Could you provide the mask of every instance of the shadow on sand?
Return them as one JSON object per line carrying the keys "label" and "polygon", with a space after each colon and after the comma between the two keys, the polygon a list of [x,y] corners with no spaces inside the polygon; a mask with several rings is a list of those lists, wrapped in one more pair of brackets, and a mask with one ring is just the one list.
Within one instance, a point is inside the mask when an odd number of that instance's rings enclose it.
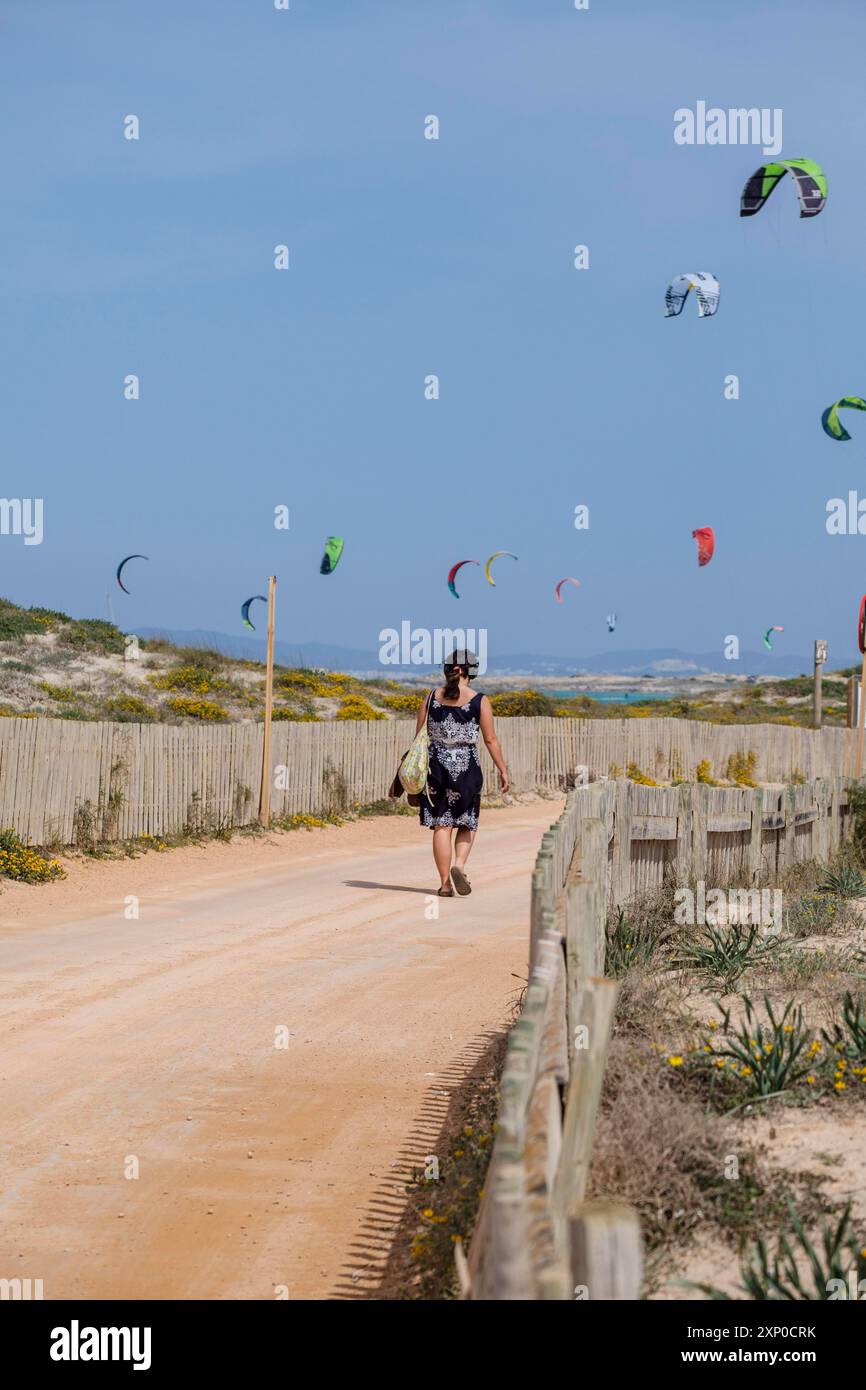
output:
{"label": "shadow on sand", "polygon": [[505,1028],[476,1035],[437,1077],[436,1082],[428,1088],[412,1128],[395,1154],[393,1169],[381,1179],[361,1221],[344,1264],[328,1297],[337,1300],[387,1300],[411,1297],[412,1266],[408,1248],[418,1218],[407,1205],[406,1188],[414,1169],[424,1167],[425,1156],[445,1152],[446,1138],[454,1132],[466,1095],[470,1093],[480,1076],[490,1075],[491,1060],[502,1046]]}
{"label": "shadow on sand", "polygon": [[344,886],[348,886],[376,890],[384,890],[435,895],[435,890],[428,888],[414,886],[390,884],[363,880],[343,880]]}

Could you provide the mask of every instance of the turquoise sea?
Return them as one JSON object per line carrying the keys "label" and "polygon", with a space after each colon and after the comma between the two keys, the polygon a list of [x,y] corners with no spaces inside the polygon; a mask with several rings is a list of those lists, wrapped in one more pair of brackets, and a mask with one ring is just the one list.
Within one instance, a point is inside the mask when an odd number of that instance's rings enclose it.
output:
{"label": "turquoise sea", "polygon": [[665,700],[673,698],[672,692],[636,692],[592,691],[569,689],[551,689],[543,692],[552,698],[559,699],[565,699],[586,696],[596,701],[604,703],[635,703],[648,700]]}

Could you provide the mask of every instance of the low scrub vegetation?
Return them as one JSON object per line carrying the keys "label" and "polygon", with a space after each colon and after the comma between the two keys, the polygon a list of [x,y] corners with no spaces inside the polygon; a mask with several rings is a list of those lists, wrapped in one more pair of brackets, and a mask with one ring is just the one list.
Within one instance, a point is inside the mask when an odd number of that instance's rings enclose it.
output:
{"label": "low scrub vegetation", "polygon": [[0,877],[20,882],[36,884],[50,881],[64,876],[64,872],[58,859],[48,857],[40,851],[25,844],[13,829],[0,830]]}
{"label": "low scrub vegetation", "polygon": [[[164,638],[139,639],[135,650],[140,660],[125,660],[128,638],[115,624],[101,619],[76,619],[60,611],[0,601],[0,716],[48,715],[66,719],[116,718],[120,722],[193,722],[216,717],[172,702],[168,697],[217,701],[228,720],[262,719],[264,707],[264,669],[262,664],[211,649],[176,646]],[[489,691],[494,714],[502,718],[636,719],[669,716],[727,724],[771,722],[808,725],[811,721],[811,678],[788,681],[761,681],[719,691],[708,690],[693,697],[617,702],[581,695],[570,698],[528,685],[522,688]],[[275,670],[276,718],[292,722],[332,719],[370,721],[411,718],[439,673],[429,676],[423,687],[382,678],[364,679],[344,672],[279,666]],[[844,723],[844,681],[827,678],[824,683],[826,723]],[[751,786],[748,769],[726,773],[727,781]],[[689,779],[686,768],[673,769],[671,779],[675,784]],[[142,700],[141,707],[124,707],[123,700]],[[698,780],[713,781],[709,769]]]}
{"label": "low scrub vegetation", "polygon": [[[605,973],[619,978],[620,990],[590,1176],[591,1195],[627,1200],[639,1209],[647,1251],[646,1292],[662,1298],[669,1283],[687,1279],[707,1247],[729,1272],[721,1288],[700,1279],[692,1287],[710,1297],[827,1298],[826,1281],[863,1270],[865,1233],[827,1188],[836,1159],[803,1151],[812,1111],[818,1109],[823,1146],[836,1115],[840,1124],[866,1104],[866,937],[860,899],[866,868],[866,814],[860,806],[854,837],[830,865],[798,864],[780,882],[784,910],[770,927],[739,921],[713,926],[677,925],[674,884],[635,899],[609,916]],[[766,1139],[789,1109],[797,1113],[797,1158]]]}

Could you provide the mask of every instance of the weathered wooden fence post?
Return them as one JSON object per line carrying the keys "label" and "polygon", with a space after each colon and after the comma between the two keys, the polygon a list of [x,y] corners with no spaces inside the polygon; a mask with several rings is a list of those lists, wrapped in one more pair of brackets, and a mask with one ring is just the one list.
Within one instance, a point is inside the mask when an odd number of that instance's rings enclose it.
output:
{"label": "weathered wooden fence post", "polygon": [[534,1295],[530,1262],[529,1221],[525,1192],[525,1177],[523,1164],[518,1162],[503,1162],[498,1165],[493,1178],[494,1187],[491,1193],[489,1271],[487,1296],[492,1299],[507,1301],[532,1299]]}
{"label": "weathered wooden fence post", "polygon": [[569,1056],[573,1051],[578,1002],[581,990],[586,978],[603,974],[605,961],[606,894],[604,889],[607,852],[607,827],[598,819],[590,818],[582,822],[579,846],[581,877],[578,881],[568,882],[565,890],[566,926],[566,955],[568,990]]}
{"label": "weathered wooden fence post", "polygon": [[612,869],[612,896],[617,903],[627,902],[631,894],[631,798],[633,785],[630,781],[624,779],[616,781],[615,820],[615,832]]}
{"label": "weathered wooden fence post", "polygon": [[691,877],[696,882],[706,882],[708,858],[708,823],[710,786],[697,784],[691,788],[692,800],[692,826]]}
{"label": "weathered wooden fence post", "polygon": [[781,871],[787,870],[794,864],[796,856],[795,838],[796,834],[796,787],[788,786],[783,791],[781,803],[784,824],[780,831],[780,842],[779,867]]}
{"label": "weathered wooden fence post", "polygon": [[685,784],[678,788],[676,859],[676,881],[678,886],[685,887],[690,883],[692,870],[693,818],[692,786]]}
{"label": "weathered wooden fence post", "polygon": [[575,1201],[583,1199],[588,1174],[591,1149],[618,986],[615,980],[594,977],[585,982],[575,1009],[575,1022],[572,1037],[572,1066],[566,1101],[561,1150],[567,1161],[561,1163],[554,1188],[553,1201],[557,1211],[563,1218]]}
{"label": "weathered wooden fence post", "polygon": [[576,1204],[569,1216],[571,1268],[574,1297],[597,1301],[637,1300],[640,1296],[642,1277],[642,1244],[638,1214],[632,1207],[622,1203],[606,1201]]}
{"label": "weathered wooden fence post", "polygon": [[751,791],[750,800],[751,823],[749,843],[747,853],[747,872],[749,885],[753,886],[759,883],[762,876],[763,864],[763,817],[764,797],[762,788],[758,788]]}

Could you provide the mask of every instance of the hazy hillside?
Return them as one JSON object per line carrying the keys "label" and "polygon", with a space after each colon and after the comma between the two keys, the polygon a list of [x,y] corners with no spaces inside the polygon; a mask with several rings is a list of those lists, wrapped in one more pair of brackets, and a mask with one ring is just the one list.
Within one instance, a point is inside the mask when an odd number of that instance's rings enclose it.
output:
{"label": "hazy hillside", "polygon": [[[24,609],[0,599],[0,715],[47,715],[69,719],[107,719],[124,722],[218,722],[261,719],[264,707],[265,670],[260,662],[227,656],[206,647],[179,647],[159,639],[131,641],[117,628],[104,620],[75,620],[58,611],[36,608]],[[387,719],[413,711],[419,698],[387,680],[362,681],[344,674],[280,667],[275,672],[274,717],[281,720],[352,719]]]}
{"label": "hazy hillside", "polygon": [[[200,644],[174,644],[163,637],[129,637],[104,619],[79,620],[54,610],[21,607],[0,599],[0,716],[50,716],[68,719],[175,723],[261,720],[264,708],[265,669],[252,653],[263,654],[263,644],[238,637],[235,655],[218,647],[219,634],[174,634],[200,637]],[[753,683],[701,685],[667,699],[654,699],[652,689],[644,700],[630,704],[602,703],[585,695],[567,699],[544,688],[533,691],[531,675],[523,688],[490,692],[495,714],[505,717],[541,715],[580,718],[637,718],[660,715],[729,723],[777,722],[808,725],[811,720],[811,678],[786,679],[763,676]],[[321,720],[378,720],[411,716],[417,709],[423,687],[381,676],[365,677],[325,668],[324,653],[342,650],[312,645],[294,657],[309,665],[276,665],[274,719],[305,722]],[[824,718],[827,722],[844,723],[844,682],[829,676],[825,680]],[[278,644],[278,656],[296,652],[287,644]]]}
{"label": "hazy hillside", "polygon": [[[721,650],[693,654],[673,647],[644,650],[607,650],[584,656],[577,648],[572,655],[562,656],[525,652],[489,653],[487,663],[488,674],[559,675],[619,674],[629,676],[700,676],[705,674],[795,676],[811,671],[811,656],[803,654],[745,650],[737,662],[726,660]],[[365,649],[318,642],[275,641],[275,659],[283,664],[299,666],[309,665],[359,674],[376,673],[417,676],[420,668],[408,666],[381,667],[376,648]],[[204,647],[238,657],[262,662],[265,656],[265,638],[203,630],[176,630],[147,627],[140,629],[140,636],[162,638],[180,646]]]}

